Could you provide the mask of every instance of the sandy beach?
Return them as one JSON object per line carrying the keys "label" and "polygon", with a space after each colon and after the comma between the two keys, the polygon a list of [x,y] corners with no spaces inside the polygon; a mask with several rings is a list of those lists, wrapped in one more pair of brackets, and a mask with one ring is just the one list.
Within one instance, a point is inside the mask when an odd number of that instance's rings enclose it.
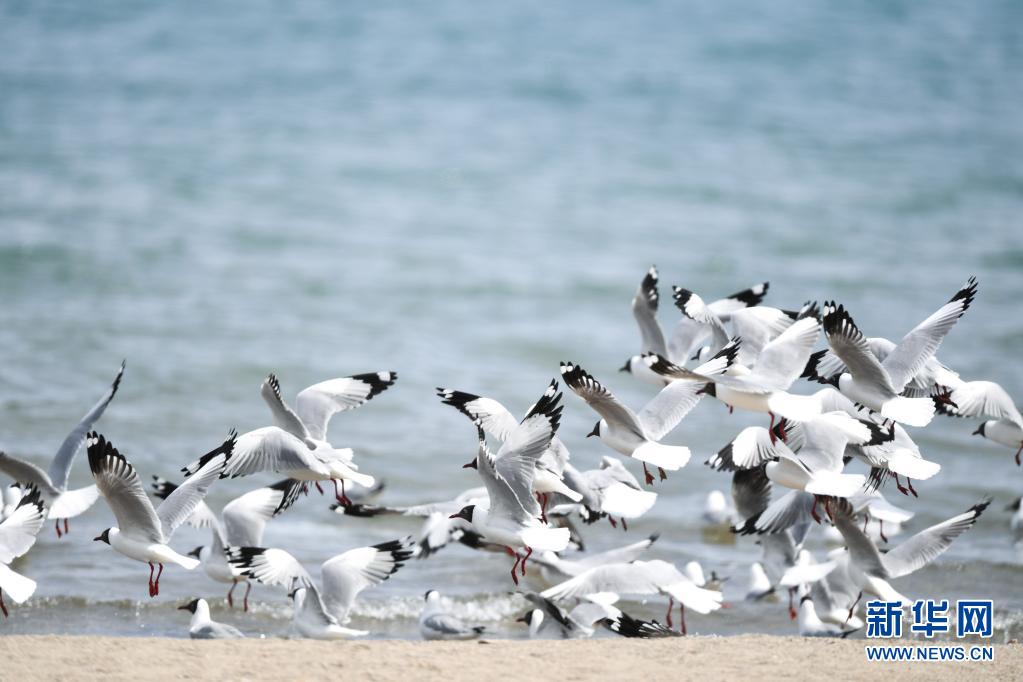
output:
{"label": "sandy beach", "polygon": [[901,679],[961,679],[963,675],[986,679],[1023,679],[1023,648],[1017,644],[996,645],[992,663],[867,663],[863,641],[817,640],[755,635],[723,638],[694,638],[640,642],[615,640],[462,643],[405,641],[327,642],[278,640],[196,641],[174,639],[48,636],[12,636],[0,638],[0,680],[72,679],[136,680],[195,679],[257,680],[262,679],[321,679],[400,680],[437,679],[453,682],[505,678],[523,681],[539,679],[577,680],[618,679],[672,680],[700,677],[744,677],[753,672],[761,679],[797,679],[791,664],[797,659],[803,671],[813,671],[816,678],[839,674],[842,679],[870,679],[897,672]]}

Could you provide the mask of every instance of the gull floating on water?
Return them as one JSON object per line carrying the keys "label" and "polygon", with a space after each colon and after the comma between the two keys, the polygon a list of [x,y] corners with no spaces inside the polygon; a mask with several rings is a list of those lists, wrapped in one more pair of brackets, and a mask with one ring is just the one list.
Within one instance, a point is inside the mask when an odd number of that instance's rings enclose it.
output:
{"label": "gull floating on water", "polygon": [[466,640],[477,639],[484,634],[486,628],[482,626],[466,625],[463,621],[446,611],[443,601],[439,592],[431,589],[426,592],[424,596],[425,605],[420,615],[419,625],[420,632],[424,640]]}

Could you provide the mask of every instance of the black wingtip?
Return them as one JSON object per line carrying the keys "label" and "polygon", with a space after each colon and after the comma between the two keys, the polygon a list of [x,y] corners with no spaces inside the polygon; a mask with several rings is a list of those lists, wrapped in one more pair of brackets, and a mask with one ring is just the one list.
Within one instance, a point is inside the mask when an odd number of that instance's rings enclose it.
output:
{"label": "black wingtip", "polygon": [[151,486],[156,496],[161,499],[166,499],[178,486],[176,484],[157,475],[153,475]]}
{"label": "black wingtip", "polygon": [[656,265],[651,265],[644,277],[640,286],[640,290],[650,306],[652,308],[656,310],[659,303],[659,293],[657,287],[659,278],[657,272]]}
{"label": "black wingtip", "polygon": [[770,283],[766,281],[732,294],[726,298],[738,301],[743,303],[748,307],[759,305],[765,298],[769,289]]}
{"label": "black wingtip", "polygon": [[974,299],[978,289],[978,283],[975,276],[971,276],[949,301],[950,303],[961,300],[963,301],[963,312],[969,308]]}
{"label": "black wingtip", "polygon": [[989,497],[982,500],[976,504],[971,507],[968,511],[973,512],[975,520],[981,516],[984,511],[988,508],[992,501],[992,498]]}
{"label": "black wingtip", "polygon": [[370,390],[366,397],[366,401],[372,398],[386,390],[395,383],[398,377],[397,372],[388,370],[354,375],[349,378],[358,380],[368,384],[370,386]]}
{"label": "black wingtip", "polygon": [[102,435],[93,431],[86,434],[87,454],[91,473],[95,476],[103,471],[105,458],[110,456],[124,460],[124,458],[110,442]]}
{"label": "black wingtip", "polygon": [[33,484],[24,484],[23,489],[22,496],[17,506],[19,508],[29,505],[34,505],[40,513],[45,511],[45,506],[41,496],[40,490]]}
{"label": "black wingtip", "polygon": [[540,398],[534,405],[523,419],[523,422],[536,415],[542,415],[547,417],[550,422],[552,431],[556,432],[560,425],[560,418],[563,407],[560,402],[563,394],[558,391],[558,382],[553,379]]}

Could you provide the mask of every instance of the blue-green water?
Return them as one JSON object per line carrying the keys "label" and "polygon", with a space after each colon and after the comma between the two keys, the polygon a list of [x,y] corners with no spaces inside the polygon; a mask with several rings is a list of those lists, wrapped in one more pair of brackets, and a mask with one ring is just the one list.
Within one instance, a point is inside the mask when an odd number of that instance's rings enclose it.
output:
{"label": "blue-green water", "polygon": [[[1023,11],[1018,3],[451,3],[1,3],[0,12],[0,442],[3,448],[43,462],[127,357],[128,373],[100,428],[146,473],[170,474],[235,426],[244,431],[270,423],[257,389],[266,372],[278,372],[287,396],[323,378],[379,369],[398,370],[399,384],[365,408],[336,420],[331,440],[357,449],[365,470],[387,480],[386,499],[400,504],[453,494],[477,482],[460,464],[475,451],[472,427],[431,395],[439,384],[494,396],[518,412],[535,399],[563,359],[581,362],[633,406],[646,400],[648,388],[614,371],[639,345],[628,303],[646,267],[657,262],[666,288],[674,282],[714,297],[765,279],[772,281],[768,303],[790,308],[809,298],[843,300],[867,334],[897,337],[946,299],[972,273],[980,279],[980,295],[939,353],[966,378],[993,378],[1023,397],[1021,290],[1023,283]],[[20,567],[40,583],[37,596],[1,625],[2,632],[184,633],[186,617],[170,608],[194,595],[219,596],[220,584],[170,568],[155,607],[143,595],[146,569],[89,540],[112,521],[101,501],[59,542],[48,528]],[[1011,545],[1004,506],[1023,486],[1009,451],[969,436],[973,425],[940,420],[917,436],[925,454],[945,467],[908,506],[918,530],[991,493],[996,501],[980,523],[933,566],[896,585],[912,596],[991,596],[1009,625],[1023,609],[1020,560]],[[656,555],[682,563],[692,557],[733,578],[725,594],[739,601],[755,545],[704,543],[696,515],[706,491],[729,482],[698,463],[755,419],[706,401],[671,438],[694,449],[694,463],[663,485],[658,505],[626,535],[600,525],[586,535],[596,549],[660,530]],[[509,589],[507,560],[454,548],[408,567],[367,596],[354,623],[388,637],[410,634],[424,588],[437,587],[469,604]],[[269,526],[266,542],[283,546],[311,566],[344,549],[414,531],[414,522],[341,519],[313,496]],[[738,605],[694,624],[700,632],[793,632],[782,605]],[[586,435],[594,416],[569,394],[561,433],[582,469],[606,452]],[[258,614],[223,616],[250,632],[285,631],[288,608],[282,595],[257,587]],[[219,484],[210,497],[215,506],[273,476]],[[173,544],[187,550],[206,536],[184,529]],[[78,461],[72,483],[89,483],[87,465]],[[638,611],[661,616],[659,601]],[[519,606],[498,596],[508,615]]]}

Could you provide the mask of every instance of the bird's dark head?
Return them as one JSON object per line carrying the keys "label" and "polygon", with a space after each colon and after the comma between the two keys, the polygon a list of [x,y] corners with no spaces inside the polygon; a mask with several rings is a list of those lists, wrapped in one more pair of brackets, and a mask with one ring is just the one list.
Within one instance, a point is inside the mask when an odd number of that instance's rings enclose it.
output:
{"label": "bird's dark head", "polygon": [[812,605],[812,599],[811,595],[808,594],[803,596],[800,600],[800,605],[801,605],[806,602],[810,602]]}
{"label": "bird's dark head", "polygon": [[631,366],[632,362],[634,358],[630,357],[618,371],[621,372],[632,373]]}
{"label": "bird's dark head", "polygon": [[517,618],[515,622],[520,622],[530,626],[533,616],[533,611],[529,611],[522,615],[521,617]]}
{"label": "bird's dark head", "polygon": [[971,435],[975,435],[986,436],[985,431],[986,422],[981,423],[975,431],[973,431]]}
{"label": "bird's dark head", "polygon": [[467,505],[458,512],[450,516],[451,519],[460,518],[470,523],[472,522],[473,512],[474,514],[475,505]]}
{"label": "bird's dark head", "polygon": [[587,438],[595,436],[599,437],[600,433],[600,429],[601,421],[597,421],[593,429],[587,434]]}
{"label": "bird's dark head", "polygon": [[424,594],[424,601],[429,601],[431,597],[431,595],[436,595],[438,594],[437,590],[431,589],[427,590]]}
{"label": "bird's dark head", "polygon": [[469,462],[461,466],[464,468],[478,469],[478,463],[476,457]]}
{"label": "bird's dark head", "polygon": [[178,610],[186,610],[194,614],[196,610],[198,605],[199,599],[194,599],[188,603],[178,607]]}
{"label": "bird's dark head", "polygon": [[110,528],[104,530],[101,534],[93,539],[93,541],[101,541],[109,545],[110,544],[110,540],[109,536],[110,532]]}
{"label": "bird's dark head", "polygon": [[200,553],[204,546],[198,546],[189,552],[188,555],[197,559],[200,559]]}

